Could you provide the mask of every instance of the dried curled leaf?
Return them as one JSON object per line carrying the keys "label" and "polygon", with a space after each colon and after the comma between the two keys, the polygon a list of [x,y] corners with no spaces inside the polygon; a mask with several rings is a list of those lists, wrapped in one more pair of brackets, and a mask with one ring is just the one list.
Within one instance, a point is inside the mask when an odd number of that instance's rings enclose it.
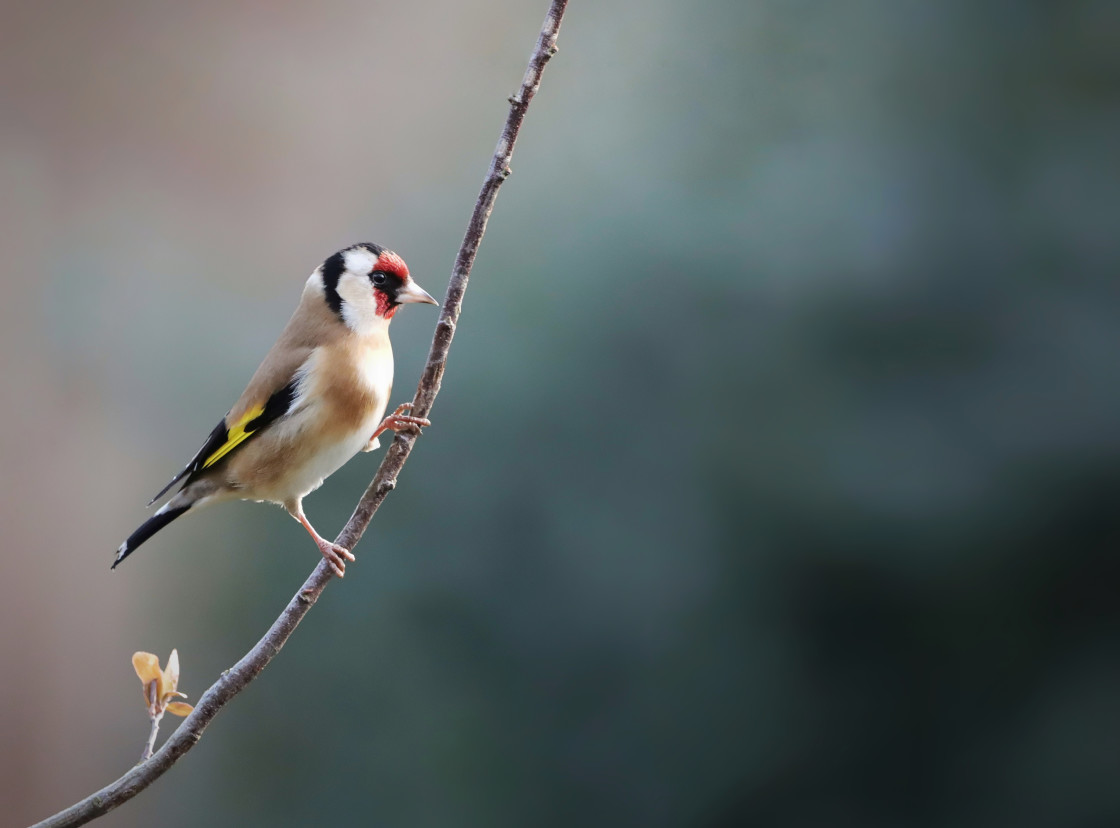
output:
{"label": "dried curled leaf", "polygon": [[193,706],[187,703],[178,701],[174,701],[167,704],[166,711],[176,716],[184,717],[190,714],[193,710]]}
{"label": "dried curled leaf", "polygon": [[163,672],[163,694],[174,692],[177,688],[179,677],[179,661],[177,649],[173,649],[169,657],[166,669]]}
{"label": "dried curled leaf", "polygon": [[142,683],[146,687],[153,680],[161,680],[162,674],[159,665],[158,657],[153,654],[145,652],[135,652],[132,657],[132,663],[135,670]]}
{"label": "dried curled leaf", "polygon": [[145,652],[135,652],[132,658],[133,666],[143,685],[145,706],[148,707],[150,715],[154,717],[161,715],[165,711],[170,711],[175,715],[186,716],[193,708],[189,705],[172,701],[175,697],[186,698],[186,694],[177,691],[180,670],[177,649],[173,649],[168,659],[166,669],[160,669],[158,656]]}

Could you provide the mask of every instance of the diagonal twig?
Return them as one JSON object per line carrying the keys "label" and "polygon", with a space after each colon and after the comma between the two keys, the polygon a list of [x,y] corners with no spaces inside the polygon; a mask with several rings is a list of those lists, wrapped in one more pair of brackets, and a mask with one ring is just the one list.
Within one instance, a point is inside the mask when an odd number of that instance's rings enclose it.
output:
{"label": "diagonal twig", "polygon": [[[33,828],[59,828],[82,825],[121,805],[148,787],[199,741],[204,730],[221,709],[267,666],[334,576],[324,558],[258,643],[203,694],[196,706],[158,752],[114,782],[68,808],[36,824]],[[427,361],[414,398],[413,416],[427,417],[438,394],[471,269],[501,184],[510,174],[509,162],[525,113],[538,88],[545,65],[556,52],[556,38],[568,0],[552,1],[518,93],[509,98],[510,109],[453,269]],[[397,432],[376,474],[335,542],[352,550],[384,499],[395,487],[400,472],[416,441],[415,434]]]}

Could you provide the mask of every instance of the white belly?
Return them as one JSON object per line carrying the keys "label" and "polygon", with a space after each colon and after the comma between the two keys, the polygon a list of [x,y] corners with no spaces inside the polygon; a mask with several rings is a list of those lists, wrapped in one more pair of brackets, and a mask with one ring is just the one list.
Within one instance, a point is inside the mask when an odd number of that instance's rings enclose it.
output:
{"label": "white belly", "polygon": [[345,439],[324,447],[305,462],[289,479],[287,488],[296,496],[303,497],[320,487],[326,478],[336,471],[363,449],[382,420],[384,406],[363,424],[362,428]]}

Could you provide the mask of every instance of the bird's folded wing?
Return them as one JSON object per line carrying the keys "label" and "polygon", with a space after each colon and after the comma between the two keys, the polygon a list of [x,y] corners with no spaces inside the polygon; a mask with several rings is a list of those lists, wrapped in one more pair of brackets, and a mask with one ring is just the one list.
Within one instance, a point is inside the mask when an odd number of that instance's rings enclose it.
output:
{"label": "bird's folded wing", "polygon": [[311,367],[316,348],[324,338],[322,328],[310,325],[297,311],[252,377],[246,389],[227,415],[214,429],[191,461],[150,501],[149,506],[161,498],[179,482],[216,464],[267,426],[287,413],[295,403],[300,379]]}
{"label": "bird's folded wing", "polygon": [[161,498],[183,478],[213,466],[271,423],[288,413],[296,398],[299,379],[298,374],[281,388],[275,391],[263,402],[245,406],[242,400],[235,409],[243,412],[231,422],[231,415],[227,415],[214,429],[200,449],[192,459],[150,502],[149,507]]}

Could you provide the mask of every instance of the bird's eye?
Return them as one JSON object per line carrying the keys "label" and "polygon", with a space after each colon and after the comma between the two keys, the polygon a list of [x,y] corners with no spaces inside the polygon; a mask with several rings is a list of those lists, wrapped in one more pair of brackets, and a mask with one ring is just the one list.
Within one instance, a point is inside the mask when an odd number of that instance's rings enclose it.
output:
{"label": "bird's eye", "polygon": [[386,281],[386,275],[381,272],[375,272],[371,274],[371,278],[372,282],[376,285],[383,285]]}

